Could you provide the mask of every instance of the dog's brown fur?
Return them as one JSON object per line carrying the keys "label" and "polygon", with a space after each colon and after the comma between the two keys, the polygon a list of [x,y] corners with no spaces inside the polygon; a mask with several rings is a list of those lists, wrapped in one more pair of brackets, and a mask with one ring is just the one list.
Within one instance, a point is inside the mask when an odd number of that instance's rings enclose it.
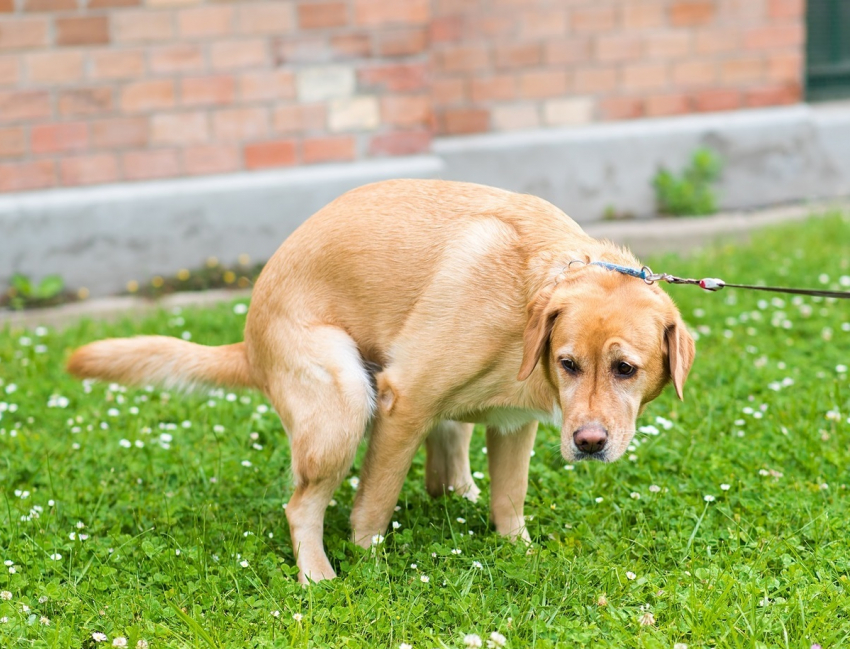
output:
{"label": "dog's brown fur", "polygon": [[[539,198],[472,184],[439,181],[401,180],[372,184],[349,192],[316,213],[285,241],[264,269],[254,290],[243,343],[213,348],[159,336],[95,342],[74,352],[67,366],[72,374],[134,384],[155,383],[188,386],[205,383],[258,388],[272,401],[290,438],[296,488],[286,511],[302,582],[335,576],[322,545],[323,512],[346,473],[368,426],[372,430],[351,520],[355,542],[365,546],[386,529],[415,451],[425,441],[427,452],[427,488],[434,495],[453,490],[474,499],[479,493],[470,474],[468,452],[473,422],[485,423],[491,481],[491,514],[498,533],[527,538],[522,510],[527,486],[528,462],[539,419],[556,419],[562,430],[562,454],[569,460],[581,458],[573,433],[589,426],[607,432],[607,444],[598,457],[609,462],[621,456],[630,442],[640,410],[672,379],[679,397],[694,357],[694,344],[670,298],[656,286],[582,262],[601,260],[640,267],[629,252],[589,237],[561,211]],[[627,378],[612,370],[624,361],[639,369]],[[578,372],[565,371],[562,359],[574,361]]]}

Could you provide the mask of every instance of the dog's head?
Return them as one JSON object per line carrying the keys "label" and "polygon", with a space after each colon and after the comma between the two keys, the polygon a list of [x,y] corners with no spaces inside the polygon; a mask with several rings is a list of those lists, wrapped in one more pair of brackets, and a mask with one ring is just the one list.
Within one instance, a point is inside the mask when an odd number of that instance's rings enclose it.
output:
{"label": "dog's head", "polygon": [[554,287],[543,290],[528,307],[528,320],[524,334],[523,358],[518,380],[526,380],[539,363],[549,382],[558,390],[562,416],[561,454],[568,460],[591,458],[606,461],[616,460],[625,452],[635,433],[636,420],[645,405],[657,397],[668,382],[672,381],[679,399],[683,398],[683,387],[695,356],[695,344],[671,299],[661,290],[638,279],[595,267],[585,267]]}

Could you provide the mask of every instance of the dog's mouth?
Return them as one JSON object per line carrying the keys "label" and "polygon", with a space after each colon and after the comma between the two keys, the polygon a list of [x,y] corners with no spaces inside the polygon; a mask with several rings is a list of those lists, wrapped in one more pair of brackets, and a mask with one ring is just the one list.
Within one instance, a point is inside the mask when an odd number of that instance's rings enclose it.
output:
{"label": "dog's mouth", "polygon": [[606,463],[614,461],[614,460],[606,450],[594,453],[587,453],[576,449],[573,454],[573,461],[597,461]]}

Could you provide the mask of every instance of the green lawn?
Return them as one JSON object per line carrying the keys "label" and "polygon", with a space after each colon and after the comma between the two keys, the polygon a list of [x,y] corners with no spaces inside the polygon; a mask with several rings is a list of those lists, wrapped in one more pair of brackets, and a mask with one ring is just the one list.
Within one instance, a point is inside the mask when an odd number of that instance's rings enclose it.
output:
{"label": "green lawn", "polygon": [[[82,385],[62,373],[69,349],[100,337],[152,333],[188,334],[196,342],[219,344],[240,340],[244,317],[238,306],[160,314],[140,324],[84,323],[65,331],[0,332],[0,562],[0,647],[112,647],[114,638],[127,638],[127,646],[186,647],[465,647],[465,634],[504,634],[508,647],[764,647],[850,647],[850,510],[846,486],[850,464],[850,303],[737,291],[707,294],[694,287],[669,287],[689,324],[699,333],[697,358],[682,405],[670,389],[646,410],[634,450],[616,464],[565,464],[557,452],[558,431],[540,431],[527,504],[533,551],[504,542],[488,528],[488,478],[481,478],[482,502],[428,499],[423,482],[424,455],[420,453],[401,495],[396,528],[374,554],[347,542],[354,485],[345,481],[327,517],[326,541],[341,578],[305,589],[298,585],[282,506],[290,492],[288,443],[275,414],[257,394],[219,391],[190,397],[102,384]],[[753,247],[726,247],[685,260],[671,257],[648,260],[655,270],[694,276],[719,276],[731,282],[850,287],[850,218],[834,216],[758,235]],[[483,433],[473,441],[472,469],[486,474]],[[91,634],[104,634],[109,640],[96,644]]]}

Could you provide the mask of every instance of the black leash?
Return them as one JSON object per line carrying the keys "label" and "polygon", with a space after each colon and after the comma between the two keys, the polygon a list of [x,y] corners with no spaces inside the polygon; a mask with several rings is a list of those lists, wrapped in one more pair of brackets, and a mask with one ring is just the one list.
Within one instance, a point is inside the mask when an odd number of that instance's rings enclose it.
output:
{"label": "black leash", "polygon": [[784,287],[777,287],[735,284],[728,283],[721,279],[715,278],[696,279],[679,277],[665,273],[655,273],[647,266],[643,266],[640,270],[608,262],[596,261],[588,265],[595,265],[641,279],[649,285],[659,281],[665,281],[672,284],[686,284],[697,285],[707,291],[715,292],[727,287],[781,293],[843,299],[850,299],[850,291],[839,291],[812,289],[803,289]]}

